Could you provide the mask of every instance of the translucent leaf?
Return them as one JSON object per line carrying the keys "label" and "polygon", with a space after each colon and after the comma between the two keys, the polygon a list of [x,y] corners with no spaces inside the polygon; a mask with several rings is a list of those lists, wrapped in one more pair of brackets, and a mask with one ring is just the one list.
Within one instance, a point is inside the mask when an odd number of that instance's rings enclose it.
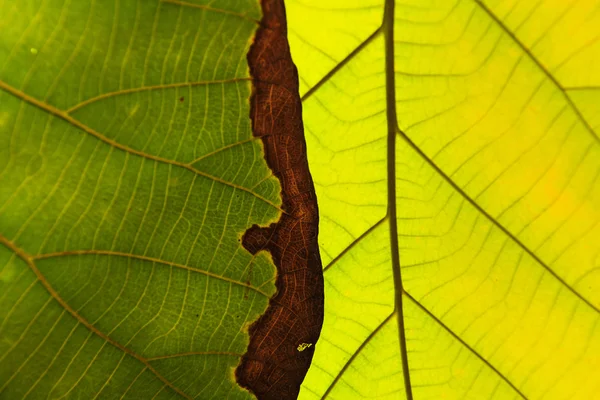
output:
{"label": "translucent leaf", "polygon": [[599,131],[600,101],[600,3],[596,1],[460,1],[287,0],[291,49],[301,75],[308,154],[320,204],[320,241],[326,285],[326,313],[322,333],[300,399],[587,399],[598,398],[600,361],[600,149]]}

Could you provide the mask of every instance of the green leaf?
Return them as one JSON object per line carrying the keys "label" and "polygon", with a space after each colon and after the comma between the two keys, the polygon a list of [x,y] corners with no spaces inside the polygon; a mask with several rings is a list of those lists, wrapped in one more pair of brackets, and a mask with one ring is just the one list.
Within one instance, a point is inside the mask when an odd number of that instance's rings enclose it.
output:
{"label": "green leaf", "polygon": [[300,393],[300,399],[596,399],[600,390],[600,145],[600,3],[596,0],[489,1],[333,0],[287,0],[291,52],[300,71],[308,154],[320,204],[320,244],[324,266],[326,310],[324,324],[313,362]]}
{"label": "green leaf", "polygon": [[280,218],[279,183],[265,163],[261,144],[252,137],[249,116],[250,83],[246,55],[260,17],[260,5],[254,0],[77,1],[73,0],[30,0],[18,2],[0,1],[0,223],[0,395],[3,399],[40,398],[131,398],[135,399],[200,398],[252,398],[235,383],[233,372],[248,344],[247,326],[263,313],[274,290],[274,264],[264,252],[253,256],[239,245],[241,236],[253,223],[263,226]]}

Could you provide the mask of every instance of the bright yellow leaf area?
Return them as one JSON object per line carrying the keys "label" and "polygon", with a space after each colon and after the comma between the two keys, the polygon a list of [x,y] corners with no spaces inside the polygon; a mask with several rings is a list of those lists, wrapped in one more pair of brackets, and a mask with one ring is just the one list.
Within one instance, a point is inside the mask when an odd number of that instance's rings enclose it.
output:
{"label": "bright yellow leaf area", "polygon": [[320,239],[326,285],[326,318],[312,366],[301,390],[300,399],[600,399],[600,9],[599,0],[429,0],[404,0],[395,2],[380,0],[286,0],[291,50],[300,74],[310,166],[316,185],[321,214]]}

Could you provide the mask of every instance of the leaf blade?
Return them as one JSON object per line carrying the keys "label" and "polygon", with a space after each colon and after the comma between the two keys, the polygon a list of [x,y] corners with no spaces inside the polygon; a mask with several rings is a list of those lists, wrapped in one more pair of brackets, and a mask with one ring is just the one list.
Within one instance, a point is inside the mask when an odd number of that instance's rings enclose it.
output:
{"label": "leaf blade", "polygon": [[253,2],[221,2],[218,9],[204,1],[143,3],[127,0],[107,4],[54,1],[32,1],[6,7],[4,31],[0,55],[1,87],[0,146],[2,150],[0,204],[2,247],[2,287],[1,352],[5,360],[0,377],[2,396],[20,398],[24,396],[148,398],[202,398],[206,395],[249,399],[250,393],[239,388],[232,373],[248,343],[247,326],[263,312],[273,291],[274,263],[263,253],[252,257],[239,243],[240,235],[253,224],[266,225],[280,216],[279,183],[264,162],[261,145],[253,139],[248,117],[250,86],[246,55],[261,9]]}
{"label": "leaf blade", "polygon": [[[494,94],[503,89],[502,75],[523,74],[518,80],[526,87],[544,87],[544,79],[532,61],[524,61],[519,49],[475,1],[450,2],[416,6],[396,1],[396,91],[400,135],[396,144],[398,229],[403,282],[408,298],[412,298],[438,322],[417,333],[409,327],[424,316],[408,321],[409,365],[416,398],[565,398],[570,390],[582,399],[596,391],[589,379],[597,346],[597,299],[589,290],[597,285],[590,280],[588,289],[573,284],[575,276],[593,268],[594,222],[598,220],[594,157],[585,150],[588,144],[595,153],[594,137],[582,126],[572,134],[578,139],[568,142],[569,122],[580,118],[570,101],[551,81],[545,93],[557,92],[559,103],[538,103],[535,109],[550,121],[561,121],[553,138],[555,149],[563,144],[580,152],[565,151],[555,168],[571,186],[566,189],[575,205],[560,204],[548,209],[552,196],[544,197],[538,193],[556,193],[558,189],[550,189],[553,179],[543,180],[535,198],[528,200],[529,213],[509,220],[499,213],[519,199],[522,190],[536,184],[536,179],[525,179],[524,168],[497,186],[496,192],[481,201],[470,180],[480,171],[495,170],[495,154],[488,152],[471,171],[471,175],[452,175],[470,155],[468,147],[479,140],[475,134],[471,143],[450,140],[467,120],[475,125],[487,114],[472,111],[486,103],[476,96],[495,86]],[[386,158],[383,147],[353,146],[342,164],[348,171],[359,171],[351,185],[331,154],[364,135],[376,141],[383,140],[385,122],[376,116],[385,109],[383,90],[383,50],[375,38],[330,72],[304,102],[310,160],[323,212],[321,240],[325,255],[336,262],[325,271],[327,299],[344,292],[346,298],[335,302],[335,308],[349,309],[345,317],[358,325],[368,312],[353,302],[368,295],[378,298],[368,285],[331,275],[336,266],[353,259],[354,268],[364,268],[362,280],[371,271],[370,254],[355,255],[352,250],[372,235],[371,224],[359,224],[365,218],[379,219],[366,207],[385,194],[384,184],[374,186],[360,171],[361,160],[377,160],[381,172]],[[385,384],[372,386],[368,368],[377,369],[376,361],[346,381],[336,377],[345,360],[357,358],[357,350],[374,327],[355,329],[359,337],[335,326],[342,321],[330,305],[313,366],[305,382],[301,398],[356,398],[385,396]],[[531,233],[547,235],[550,219],[567,238],[566,226],[577,227],[583,248],[576,269],[571,263],[561,268],[531,242]],[[428,355],[409,346],[425,341],[433,348],[441,323],[454,348],[472,354],[462,359],[463,373],[452,373],[456,359],[445,359],[442,349]],[[507,145],[512,142],[517,149],[536,138],[523,124],[514,129],[527,140],[508,142],[497,154],[507,154]],[[545,226],[539,224],[520,237],[519,229],[547,210]],[[510,121],[510,113],[486,125],[488,133],[495,133]],[[300,51],[299,65],[314,63],[322,56]],[[327,389],[332,380],[355,390],[334,396],[335,388]],[[363,203],[344,216],[342,195],[346,203]],[[519,105],[507,95],[503,110],[517,109]],[[486,63],[491,64],[486,78],[473,79]],[[563,222],[579,208],[582,222]],[[301,16],[291,16],[290,24],[300,29]],[[447,380],[438,379],[424,371],[436,370]],[[391,355],[394,349],[389,346],[378,349]],[[582,157],[587,164],[578,171],[577,164]],[[493,183],[491,172],[485,183],[480,188]],[[521,86],[512,85],[512,99]],[[388,292],[387,305],[393,304],[393,296]],[[559,120],[566,112],[571,119]]]}

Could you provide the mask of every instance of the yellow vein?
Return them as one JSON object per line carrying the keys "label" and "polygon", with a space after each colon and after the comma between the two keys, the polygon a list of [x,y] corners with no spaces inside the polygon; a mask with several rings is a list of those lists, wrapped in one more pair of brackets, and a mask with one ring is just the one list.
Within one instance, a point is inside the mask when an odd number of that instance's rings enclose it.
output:
{"label": "yellow vein", "polygon": [[359,243],[365,239],[368,236],[377,228],[383,223],[387,221],[387,215],[386,215],[372,226],[369,228],[347,246],[333,259],[323,268],[323,274],[348,253],[352,249]]}
{"label": "yellow vein", "polygon": [[89,127],[62,110],[41,101],[7,84],[3,81],[0,81],[0,88],[16,97],[33,105],[50,114],[67,122],[113,147],[117,148],[123,151],[162,163],[174,165],[191,171],[199,175],[239,190],[249,193],[285,214],[281,208],[267,199],[253,192],[249,189],[198,170],[190,165],[172,160],[156,156],[133,149],[123,145],[105,136]]}
{"label": "yellow vein", "polygon": [[[146,368],[143,368],[130,383],[119,399],[120,400],[124,399],[127,394],[129,391],[137,381],[140,376],[146,371]],[[156,393],[161,393],[164,387],[164,386],[160,388],[160,390]]]}
{"label": "yellow vein", "polygon": [[579,91],[579,90],[583,91],[590,90],[588,91],[600,90],[600,86],[563,86],[563,89],[567,91]]}
{"label": "yellow vein", "polygon": [[190,267],[186,265],[171,262],[156,258],[141,255],[105,250],[74,250],[72,251],[66,251],[42,254],[31,256],[31,260],[38,260],[59,257],[64,257],[74,255],[99,255],[114,256],[126,258],[131,258],[156,263],[162,264],[178,268],[203,274],[210,277],[228,282],[251,289],[263,295],[268,298],[270,297],[267,293],[251,285],[222,276],[203,270]]}
{"label": "yellow vein", "polygon": [[322,396],[321,399],[322,400],[326,399],[347,370],[358,356],[364,349],[383,328],[394,316],[396,312],[393,312],[383,320],[369,335],[360,345],[354,352],[344,365],[339,371]]}
{"label": "yellow vein", "polygon": [[252,22],[258,24],[261,22],[245,14],[239,13],[232,11],[211,7],[206,5],[196,4],[178,0],[161,0],[160,3],[168,3],[188,7],[206,10],[209,11],[221,13],[238,17]]}
{"label": "yellow vein", "polygon": [[121,358],[111,373],[105,381],[105,382],[92,399],[92,400],[96,400],[104,390],[109,384],[109,383],[114,382],[113,378],[116,372],[120,367],[126,355],[124,352]]}
{"label": "yellow vein", "polygon": [[301,97],[302,102],[306,101],[310,96],[332,77],[343,67],[347,64],[367,46],[382,32],[382,27],[380,26],[368,37],[353,50],[331,70],[324,76],[311,88]]}
{"label": "yellow vein", "polygon": [[145,86],[108,92],[85,100],[72,106],[66,111],[67,114],[71,113],[92,103],[105,99],[117,96],[148,91],[162,90],[164,89],[192,87],[214,84],[219,84],[241,82],[250,80],[250,78],[245,77],[243,78],[236,78],[221,80],[186,82]]}
{"label": "yellow vein", "polygon": [[147,369],[154,373],[156,377],[180,395],[187,399],[193,399],[176,387],[151,366],[147,359],[136,353],[132,350],[115,341],[99,330],[83,317],[62,299],[62,297],[57,293],[34,263],[34,258],[29,255],[6,238],[0,234],[0,243],[12,251],[27,264],[34,273],[38,280],[55,300],[80,323],[90,330],[90,331],[114,346],[133,357],[145,365]]}

